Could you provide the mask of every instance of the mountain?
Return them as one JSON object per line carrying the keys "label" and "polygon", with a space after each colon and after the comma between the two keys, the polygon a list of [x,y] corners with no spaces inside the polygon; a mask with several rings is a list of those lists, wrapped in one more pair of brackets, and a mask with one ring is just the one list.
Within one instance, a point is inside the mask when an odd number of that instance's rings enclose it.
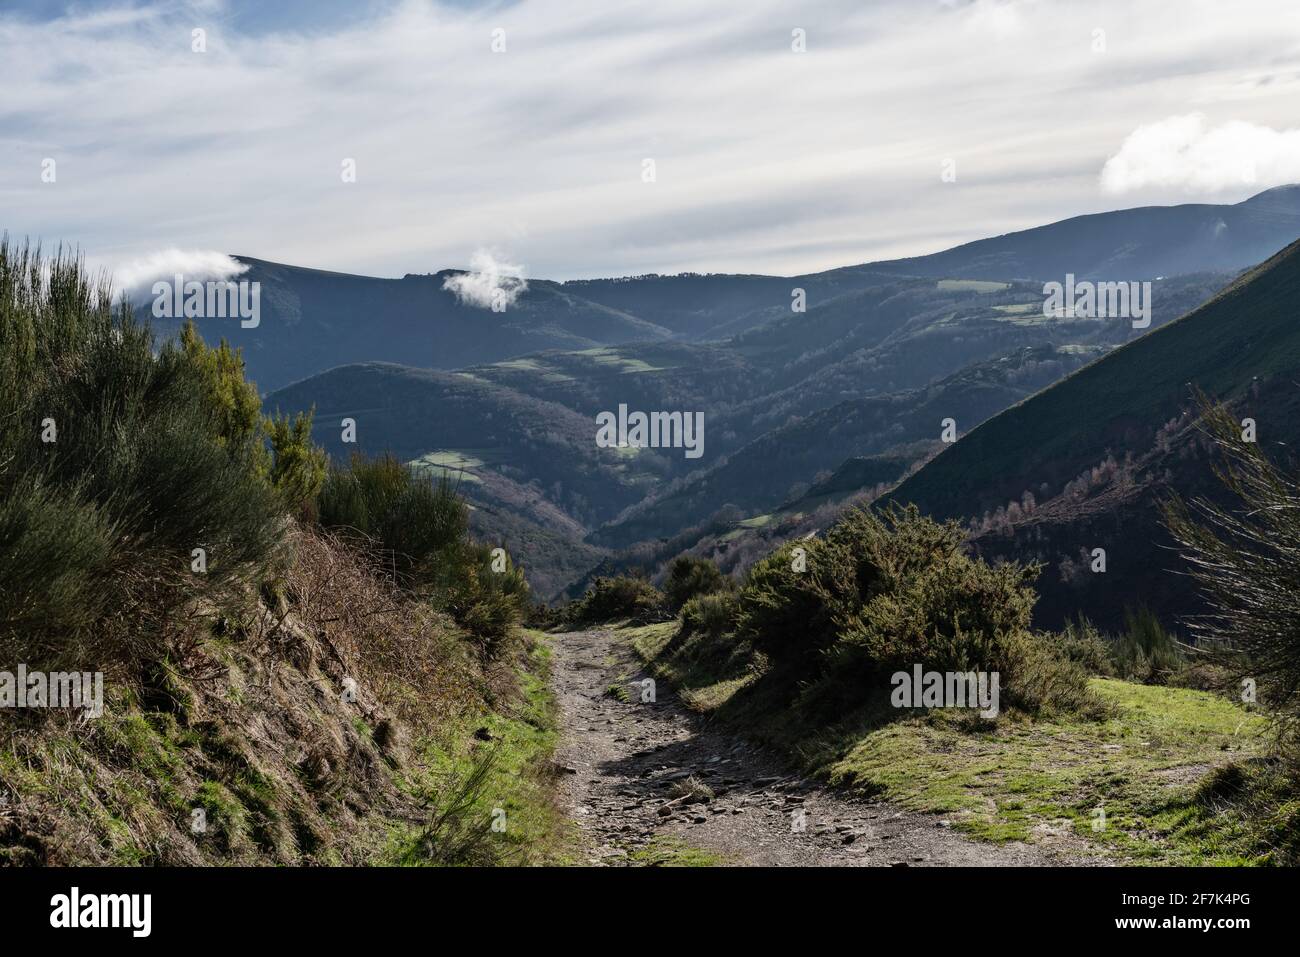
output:
{"label": "mountain", "polygon": [[1029,279],[1062,281],[1068,272],[1083,280],[1138,280],[1205,271],[1236,271],[1260,263],[1300,236],[1300,185],[1273,188],[1235,205],[1197,204],[1135,208],[1074,217],[1052,224],[968,243],[937,254],[875,263],[839,271],[850,274],[862,270],[924,276],[1006,280]]}
{"label": "mountain", "polygon": [[[1153,272],[1152,330],[1199,307],[1265,246],[1271,253],[1300,233],[1300,188],[1280,188],[1232,206],[1155,207],[1080,217],[923,257],[796,277],[692,275],[534,283],[505,314],[463,306],[441,287],[449,273],[382,281],[252,262],[251,276],[265,281],[263,323],[244,343],[253,377],[278,384],[267,404],[288,411],[317,407],[317,438],[338,457],[351,450],[337,442],[342,416],[358,418],[360,449],[387,451],[460,477],[485,535],[519,542],[548,593],[579,577],[582,563],[604,561],[612,550],[652,550],[743,530],[811,513],[864,490],[812,495],[830,473],[851,484],[854,461],[869,461],[872,489],[917,469],[932,455],[942,419],[952,417],[962,433],[1108,351],[1127,348],[1147,333],[1128,322],[1045,317],[1042,277],[1132,279]],[[987,462],[963,470],[932,506],[1003,527],[996,511],[1031,490],[1045,522],[1058,489],[1107,458],[1070,439],[1068,453],[1048,458],[1060,470],[1022,486],[1014,464],[986,477]],[[705,456],[689,460],[678,450],[599,449],[595,444],[595,415],[620,407],[705,414]],[[1206,239],[1205,224],[1225,224],[1232,242]],[[791,310],[794,289],[804,290],[807,311]],[[374,317],[365,325],[344,318],[359,312]],[[411,322],[416,312],[429,317],[427,327]],[[336,356],[349,363],[322,370]]]}
{"label": "mountain", "polygon": [[[1189,579],[1167,573],[1180,567],[1157,517],[1158,501],[1169,495],[1215,494],[1204,443],[1191,423],[1194,389],[1231,403],[1239,416],[1256,420],[1260,445],[1272,456],[1288,461],[1300,442],[1300,399],[1294,386],[1300,374],[1300,241],[1248,273],[1191,313],[1126,345],[973,429],[901,484],[886,500],[914,503],[933,517],[973,519],[976,548],[992,556],[1041,559],[1049,564],[1040,582],[1040,619],[1050,626],[1077,610],[1112,626],[1127,608],[1146,603],[1170,615],[1199,607]],[[1105,574],[1090,572],[1092,549],[1106,549]]]}
{"label": "mountain", "polygon": [[[671,331],[622,312],[578,298],[555,283],[535,280],[503,313],[467,305],[442,286],[453,270],[388,280],[283,265],[245,257],[236,257],[250,268],[239,279],[261,283],[261,314],[258,326],[246,329],[231,319],[197,319],[198,330],[209,342],[224,337],[243,349],[248,377],[266,392],[339,365],[365,361],[390,361],[424,368],[451,369],[551,348],[582,349],[635,341],[653,341],[671,338]],[[164,335],[175,331],[180,323],[153,319],[155,327]]]}
{"label": "mountain", "polygon": [[[244,350],[248,375],[266,392],[336,366],[363,361],[389,361],[423,368],[450,369],[495,362],[546,350],[576,351],[645,342],[727,340],[804,314],[792,313],[794,290],[802,290],[809,311],[852,294],[906,295],[908,277],[958,280],[1063,280],[1066,273],[1109,280],[1151,279],[1200,272],[1234,272],[1258,263],[1300,235],[1300,186],[1272,189],[1236,205],[1203,204],[1132,209],[1078,217],[964,245],[932,255],[867,264],[792,277],[690,274],[553,282],[538,278],[502,313],[465,304],[442,286],[455,270],[385,279],[311,269],[238,256],[249,269],[239,278],[261,283],[261,321],[248,330],[228,318],[196,320],[206,340],[224,337]],[[765,331],[741,345],[778,359],[818,349],[816,341],[779,343]],[[154,320],[160,334],[175,333],[178,321]],[[889,312],[884,306],[862,317]]]}
{"label": "mountain", "polygon": [[[943,418],[956,411],[976,422],[1003,409],[1083,363],[1093,352],[1045,345],[1024,348],[1008,356],[968,366],[930,387],[841,402],[767,431],[714,466],[694,473],[671,489],[630,508],[616,522],[593,535],[592,540],[605,545],[625,545],[705,520],[725,505],[737,506],[744,514],[762,512],[802,493],[795,487],[843,464],[846,458],[876,455],[926,439],[938,439]],[[875,481],[894,481],[902,476],[910,462],[900,462],[895,471]]]}

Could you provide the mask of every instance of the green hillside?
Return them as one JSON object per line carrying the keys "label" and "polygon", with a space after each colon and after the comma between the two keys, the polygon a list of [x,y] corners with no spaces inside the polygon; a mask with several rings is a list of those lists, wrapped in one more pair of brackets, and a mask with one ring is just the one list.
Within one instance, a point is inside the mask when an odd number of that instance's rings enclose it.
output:
{"label": "green hillside", "polygon": [[[1183,412],[1195,387],[1221,399],[1240,397],[1256,383],[1294,374],[1300,366],[1300,327],[1295,306],[1300,296],[1300,242],[1290,246],[1181,319],[1131,343],[976,428],[898,488],[890,498],[915,503],[933,516],[974,516],[1045,485],[1053,492],[1107,455],[1147,451],[1160,428]],[[1251,410],[1266,441],[1286,441],[1296,436],[1296,421],[1265,407]]]}

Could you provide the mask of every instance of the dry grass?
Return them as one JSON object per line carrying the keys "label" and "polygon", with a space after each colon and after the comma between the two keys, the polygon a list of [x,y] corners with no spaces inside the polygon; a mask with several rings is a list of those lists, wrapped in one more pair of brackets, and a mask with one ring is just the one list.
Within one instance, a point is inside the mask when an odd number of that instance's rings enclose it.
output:
{"label": "dry grass", "polygon": [[[476,836],[481,809],[475,802],[487,776],[468,736],[485,719],[520,697],[519,654],[485,665],[472,642],[443,615],[404,596],[355,552],[316,530],[294,527],[284,537],[289,560],[282,578],[223,607],[192,605],[176,623],[170,648],[133,680],[107,683],[104,717],[83,722],[61,712],[8,711],[0,715],[0,798],[0,863],[89,864],[362,864],[389,861],[395,832],[440,837],[424,856],[406,857],[409,863],[457,863],[458,848],[470,849],[475,863],[491,863],[492,845]],[[192,830],[196,810],[206,819],[206,831]]]}

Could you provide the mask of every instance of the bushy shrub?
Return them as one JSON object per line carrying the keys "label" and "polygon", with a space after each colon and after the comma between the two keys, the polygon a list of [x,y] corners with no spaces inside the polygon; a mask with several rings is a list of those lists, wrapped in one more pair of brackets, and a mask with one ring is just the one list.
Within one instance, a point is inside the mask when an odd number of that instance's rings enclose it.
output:
{"label": "bushy shrub", "polygon": [[964,553],[962,533],[955,523],[939,524],[920,516],[915,508],[894,508],[881,514],[854,508],[822,538],[789,543],[754,567],[739,594],[739,629],[774,665],[804,683],[806,699],[831,712],[862,703],[864,689],[885,687],[882,678],[917,665],[938,672],[998,672],[1003,703],[1035,713],[1058,707],[1073,710],[1089,699],[1084,671],[1063,658],[1029,628],[1035,596],[1030,584],[1038,568],[1016,564],[988,565]]}
{"label": "bushy shrub", "polygon": [[1163,516],[1211,610],[1189,622],[1197,650],[1196,660],[1212,665],[1221,675],[1220,687],[1240,693],[1241,682],[1249,678],[1257,689],[1259,704],[1268,709],[1277,729],[1278,752],[1291,764],[1290,801],[1300,792],[1300,601],[1296,597],[1300,574],[1300,482],[1293,471],[1278,467],[1264,452],[1259,443],[1242,441],[1240,415],[1200,394],[1201,425],[1217,455],[1215,472],[1229,496],[1167,502]]}
{"label": "bushy shrub", "polygon": [[540,602],[533,602],[526,609],[523,622],[526,627],[547,631],[566,625],[568,621],[563,608],[553,607]]}
{"label": "bushy shrub", "polygon": [[739,632],[752,640],[756,648],[788,666],[813,668],[821,659],[821,653],[833,645],[837,638],[836,615],[849,600],[840,590],[833,570],[845,564],[835,560],[835,552],[825,540],[807,539],[787,543],[752,567],[739,593],[737,621]]}
{"label": "bushy shrub", "polygon": [[1116,671],[1113,659],[1114,643],[1101,634],[1087,619],[1081,617],[1076,621],[1068,621],[1056,641],[1056,645],[1065,658],[1077,664],[1089,674],[1103,676],[1114,676]]}
{"label": "bushy shrub", "polygon": [[436,482],[386,453],[372,458],[356,452],[346,467],[331,467],[316,505],[321,525],[358,540],[403,586],[452,614],[456,621],[492,649],[522,620],[529,588],[522,571],[513,565],[504,549],[495,555],[491,547],[473,542],[468,535],[468,508],[446,475]]}
{"label": "bushy shrub", "polygon": [[[144,656],[160,654],[170,619],[178,605],[203,596],[217,597],[242,580],[259,580],[274,558],[283,525],[282,510],[260,469],[262,448],[255,432],[245,432],[230,410],[210,401],[204,372],[184,346],[165,345],[156,352],[149,329],[136,321],[128,305],[113,308],[106,284],[87,275],[79,259],[61,252],[50,259],[0,241],[0,460],[0,649],[8,661],[101,667],[113,659],[137,665]],[[203,571],[194,570],[201,549]]]}
{"label": "bushy shrub", "polygon": [[732,591],[721,591],[692,597],[683,607],[681,613],[681,631],[684,636],[703,634],[712,637],[719,637],[735,629],[738,610],[738,600]]}
{"label": "bushy shrub", "polygon": [[450,586],[459,551],[468,534],[468,511],[447,476],[435,482],[417,473],[388,452],[372,458],[355,452],[346,466],[335,465],[330,468],[319,497],[317,507],[321,526],[369,539],[398,578],[413,586]]}
{"label": "bushy shrub", "polygon": [[1125,612],[1125,631],[1112,644],[1111,657],[1116,675],[1129,680],[1155,684],[1167,684],[1183,670],[1186,663],[1173,638],[1149,609],[1143,608]]}
{"label": "bushy shrub", "polygon": [[296,414],[292,419],[286,415],[275,415],[264,420],[270,455],[269,480],[291,512],[310,520],[316,519],[317,501],[328,472],[327,457],[322,449],[313,442],[311,437],[313,412]]}
{"label": "bushy shrub", "polygon": [[645,579],[629,576],[597,577],[584,595],[570,606],[569,619],[574,625],[596,624],[624,620],[641,623],[665,620],[669,615],[664,595]]}
{"label": "bushy shrub", "polygon": [[493,654],[522,620],[529,598],[529,587],[522,570],[513,565],[504,551],[494,555],[491,546],[466,542],[461,546],[453,577],[447,588],[445,607],[464,628],[484,642],[485,650]]}
{"label": "bushy shrub", "polygon": [[223,339],[214,347],[206,346],[192,322],[187,322],[181,332],[179,347],[200,384],[205,402],[215,416],[218,441],[224,446],[248,450],[254,470],[264,477],[279,494],[290,512],[310,517],[326,474],[327,456],[311,439],[313,412],[300,413],[291,418],[286,415],[262,416],[260,400],[255,384],[245,380],[245,367],[241,351],[232,347]]}
{"label": "bushy shrub", "polygon": [[732,589],[732,580],[726,576],[708,559],[687,555],[680,555],[671,562],[663,586],[663,592],[671,610],[679,611],[694,597]]}

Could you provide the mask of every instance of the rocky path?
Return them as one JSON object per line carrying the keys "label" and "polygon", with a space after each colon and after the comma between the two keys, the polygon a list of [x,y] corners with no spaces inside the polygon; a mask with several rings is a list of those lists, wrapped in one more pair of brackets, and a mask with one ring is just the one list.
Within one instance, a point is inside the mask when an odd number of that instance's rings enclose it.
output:
{"label": "rocky path", "polygon": [[[937,817],[903,811],[881,802],[859,801],[804,780],[776,757],[728,732],[707,725],[680,705],[672,689],[659,681],[653,703],[642,703],[640,681],[647,677],[631,648],[612,631],[597,630],[554,635],[554,682],[562,714],[564,739],[556,759],[566,768],[562,797],[581,831],[583,861],[590,864],[619,865],[637,861],[637,852],[647,846],[704,849],[735,865],[859,866],[1032,865],[1096,863],[1085,858],[1074,841],[995,845],[966,839]],[[626,687],[626,702],[610,691],[612,685]]]}

